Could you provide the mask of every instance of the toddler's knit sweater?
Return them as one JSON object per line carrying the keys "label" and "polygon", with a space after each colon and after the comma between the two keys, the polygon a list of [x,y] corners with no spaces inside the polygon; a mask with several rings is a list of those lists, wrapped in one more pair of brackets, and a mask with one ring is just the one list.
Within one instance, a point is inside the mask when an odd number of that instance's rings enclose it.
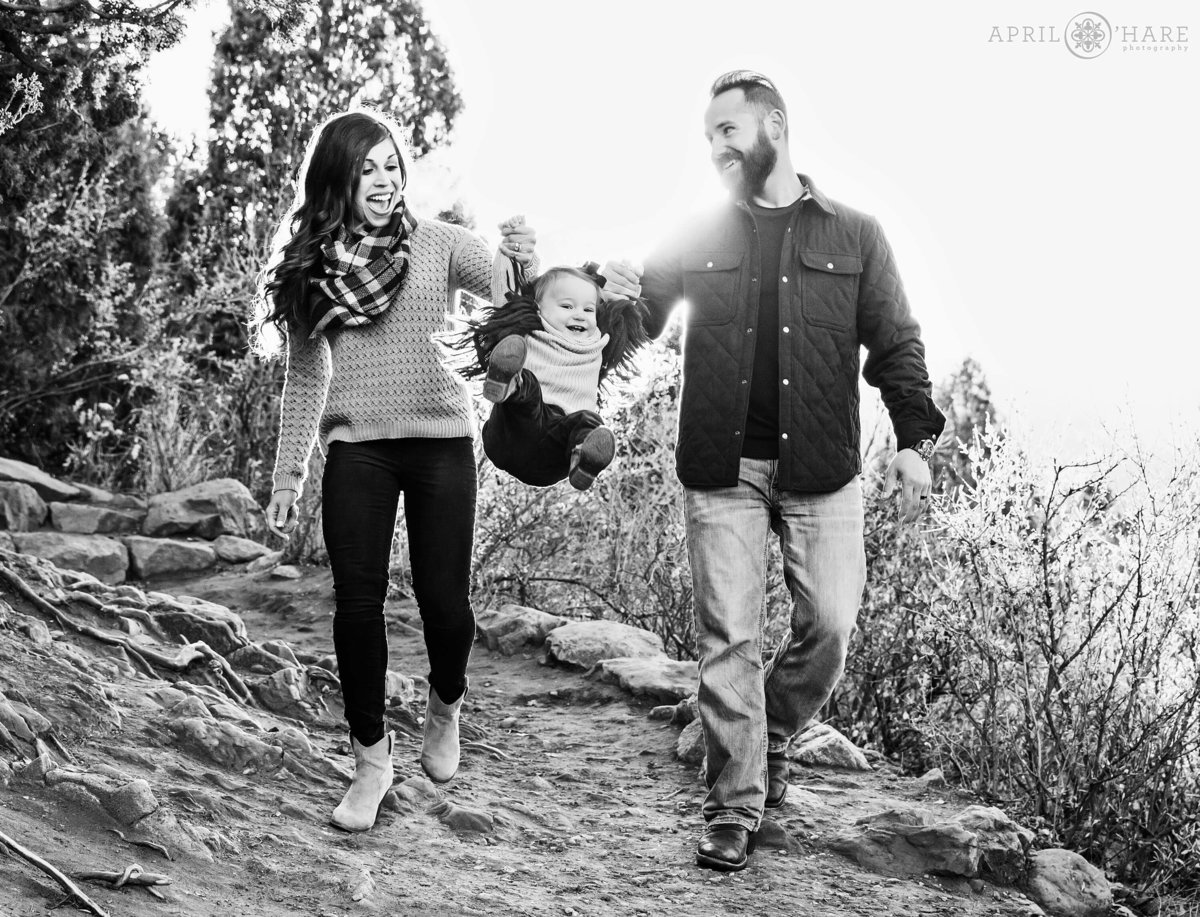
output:
{"label": "toddler's knit sweater", "polygon": [[[309,341],[289,334],[286,379],[282,398],[280,435],[274,475],[274,489],[303,490],[312,448],[320,436],[323,448],[333,441],[359,442],[378,439],[417,437],[439,438],[474,437],[476,421],[465,381],[444,366],[432,335],[444,329],[451,287],[460,288],[485,299],[504,294],[491,288],[491,257],[484,243],[465,228],[422,218],[410,235],[411,255],[407,274],[391,306],[369,325],[339,329]],[[536,261],[527,269],[536,271]]]}
{"label": "toddler's knit sweater", "polygon": [[527,352],[524,368],[538,378],[544,403],[556,405],[568,414],[584,410],[598,412],[598,388],[603,349],[610,338],[598,332],[593,340],[584,342],[568,338],[543,323],[545,330],[533,331],[526,336]]}

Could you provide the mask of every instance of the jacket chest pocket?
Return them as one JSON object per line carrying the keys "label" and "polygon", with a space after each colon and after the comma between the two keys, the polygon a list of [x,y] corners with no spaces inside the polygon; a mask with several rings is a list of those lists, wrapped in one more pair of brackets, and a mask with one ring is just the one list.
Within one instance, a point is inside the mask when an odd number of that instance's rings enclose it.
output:
{"label": "jacket chest pocket", "polygon": [[717,324],[731,321],[737,313],[743,252],[692,252],[684,255],[681,264],[683,279],[684,294],[690,305],[689,324]]}
{"label": "jacket chest pocket", "polygon": [[847,330],[855,325],[860,277],[863,268],[861,256],[828,252],[802,251],[796,254],[804,267],[801,291],[801,306],[805,320],[815,325],[838,330]]}

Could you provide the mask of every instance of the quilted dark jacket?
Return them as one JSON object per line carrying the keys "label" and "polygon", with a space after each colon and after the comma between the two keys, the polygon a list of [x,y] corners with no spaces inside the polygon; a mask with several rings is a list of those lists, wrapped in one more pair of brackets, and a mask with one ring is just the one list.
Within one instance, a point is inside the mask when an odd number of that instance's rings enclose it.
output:
{"label": "quilted dark jacket", "polygon": [[[830,492],[843,486],[861,471],[858,377],[861,345],[868,350],[862,376],[881,391],[900,449],[941,433],[945,419],[932,400],[919,326],[911,314],[889,244],[876,219],[828,199],[802,174],[810,193],[784,237],[779,284],[780,447],[779,488],[805,492]],[[678,477],[687,486],[735,486],[749,397],[761,279],[757,232],[751,211],[740,201],[689,228],[670,246],[647,261],[641,289],[651,312],[646,331],[657,337],[681,297],[688,303],[676,462]]]}

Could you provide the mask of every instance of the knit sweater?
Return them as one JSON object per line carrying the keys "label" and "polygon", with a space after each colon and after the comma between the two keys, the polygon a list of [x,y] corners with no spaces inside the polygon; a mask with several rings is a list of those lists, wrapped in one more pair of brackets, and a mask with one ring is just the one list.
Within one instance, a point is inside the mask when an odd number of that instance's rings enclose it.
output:
{"label": "knit sweater", "polygon": [[524,368],[538,378],[544,403],[561,407],[566,414],[584,410],[598,412],[598,389],[603,350],[610,336],[598,334],[594,340],[583,342],[568,338],[543,323],[545,330],[531,332],[526,336],[527,352]]}
{"label": "knit sweater", "polygon": [[485,299],[504,294],[491,287],[491,256],[481,239],[459,226],[422,218],[410,236],[411,256],[407,275],[390,307],[367,326],[340,329],[309,341],[289,334],[286,377],[282,398],[280,431],[273,488],[302,491],[313,446],[320,439],[323,449],[332,441],[359,442],[380,439],[418,437],[438,438],[473,437],[477,427],[465,381],[445,367],[432,335],[445,329],[451,289],[462,289]]}

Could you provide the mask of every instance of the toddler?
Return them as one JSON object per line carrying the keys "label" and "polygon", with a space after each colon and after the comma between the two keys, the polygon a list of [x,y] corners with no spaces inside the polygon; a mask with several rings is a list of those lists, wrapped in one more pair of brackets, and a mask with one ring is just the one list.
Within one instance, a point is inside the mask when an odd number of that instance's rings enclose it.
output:
{"label": "toddler", "polygon": [[554,266],[530,283],[522,283],[518,268],[502,252],[496,256],[494,271],[507,273],[509,292],[504,303],[497,303],[472,325],[471,339],[478,361],[463,372],[468,376],[485,375],[483,394],[494,406],[482,432],[484,452],[496,467],[533,486],[549,486],[566,478],[575,489],[586,490],[615,456],[615,438],[598,413],[600,384],[612,372],[625,368],[636,351],[648,341],[643,325],[645,306],[637,300],[622,299],[602,300],[603,279],[591,261],[582,268]]}

